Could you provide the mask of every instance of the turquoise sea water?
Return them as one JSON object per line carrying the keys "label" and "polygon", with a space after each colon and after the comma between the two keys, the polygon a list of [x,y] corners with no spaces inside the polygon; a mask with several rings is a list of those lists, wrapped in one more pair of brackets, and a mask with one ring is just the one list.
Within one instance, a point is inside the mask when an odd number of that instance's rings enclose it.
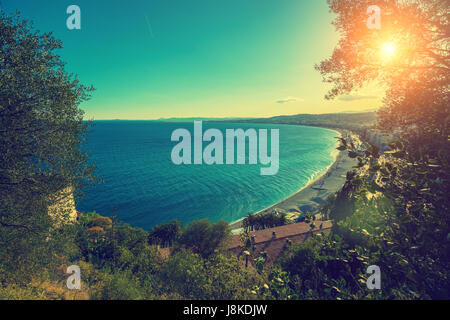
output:
{"label": "turquoise sea water", "polygon": [[[77,210],[82,211],[94,211],[107,216],[113,214],[113,207],[119,219],[130,224],[148,229],[155,225],[177,219],[184,223],[203,218],[215,221],[222,219],[231,222],[276,203],[297,191],[323,172],[334,160],[333,156],[336,145],[337,132],[326,129],[302,126],[259,124],[203,123],[203,131],[212,128],[220,129],[225,137],[225,129],[280,129],[279,153],[279,172],[272,176],[260,176],[261,164],[251,165],[174,165],[171,160],[171,150],[177,143],[170,140],[172,132],[178,128],[187,128],[193,135],[193,123],[168,123],[152,121],[95,121],[86,146],[97,166],[97,173],[104,181],[86,190],[86,197],[77,203]],[[204,147],[209,143],[204,142]]]}

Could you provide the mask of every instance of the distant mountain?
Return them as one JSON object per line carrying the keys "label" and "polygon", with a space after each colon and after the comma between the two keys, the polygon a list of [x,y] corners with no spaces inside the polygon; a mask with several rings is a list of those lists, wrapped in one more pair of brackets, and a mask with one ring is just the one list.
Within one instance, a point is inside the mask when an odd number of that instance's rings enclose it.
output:
{"label": "distant mountain", "polygon": [[240,120],[232,120],[236,122],[263,123],[284,124],[289,124],[306,125],[333,128],[339,128],[355,130],[376,124],[377,119],[376,112],[362,112],[360,113],[341,113],[319,114],[302,114],[294,115],[278,116],[267,118],[256,118]]}
{"label": "distant mountain", "polygon": [[343,111],[339,113],[360,113],[375,112],[379,110],[379,108],[367,108],[369,109],[361,110],[357,111],[353,110]]}
{"label": "distant mountain", "polygon": [[[316,126],[321,127],[350,129],[352,130],[364,128],[375,124],[377,120],[376,111],[364,112],[344,111],[346,112],[323,114],[307,114],[287,115],[277,116],[266,118],[225,117],[221,118],[207,117],[194,117],[180,118],[176,117],[170,118],[162,118],[150,121],[175,122],[211,121],[222,122],[228,122],[261,123],[284,124],[292,124]],[[123,120],[115,119],[115,121],[127,121]]]}
{"label": "distant mountain", "polygon": [[238,120],[251,119],[253,118],[233,117],[216,118],[210,117],[212,118],[206,117],[191,117],[187,118],[161,118],[156,121],[173,122],[183,122],[202,121],[231,121]]}

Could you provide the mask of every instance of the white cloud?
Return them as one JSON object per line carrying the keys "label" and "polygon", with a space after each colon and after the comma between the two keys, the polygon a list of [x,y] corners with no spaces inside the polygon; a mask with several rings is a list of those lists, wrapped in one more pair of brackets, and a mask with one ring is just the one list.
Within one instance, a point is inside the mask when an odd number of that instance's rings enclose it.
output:
{"label": "white cloud", "polygon": [[286,103],[295,102],[301,102],[305,100],[300,98],[294,97],[287,97],[285,98],[284,98],[276,100],[276,103],[282,104]]}

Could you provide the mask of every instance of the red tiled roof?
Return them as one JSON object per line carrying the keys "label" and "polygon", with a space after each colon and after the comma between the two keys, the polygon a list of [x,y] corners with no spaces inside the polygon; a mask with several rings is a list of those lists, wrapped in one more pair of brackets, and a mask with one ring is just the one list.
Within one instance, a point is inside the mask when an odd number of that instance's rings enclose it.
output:
{"label": "red tiled roof", "polygon": [[[298,223],[290,224],[287,225],[261,230],[249,232],[249,237],[255,236],[255,244],[268,241],[273,239],[273,233],[274,231],[277,239],[284,238],[300,234],[306,233],[311,231],[310,224],[303,222]],[[319,228],[321,224],[323,229],[329,229],[332,225],[331,221],[315,221],[315,227],[314,231],[320,231]],[[230,249],[235,248],[241,245],[240,239],[240,235],[234,235],[231,242]]]}

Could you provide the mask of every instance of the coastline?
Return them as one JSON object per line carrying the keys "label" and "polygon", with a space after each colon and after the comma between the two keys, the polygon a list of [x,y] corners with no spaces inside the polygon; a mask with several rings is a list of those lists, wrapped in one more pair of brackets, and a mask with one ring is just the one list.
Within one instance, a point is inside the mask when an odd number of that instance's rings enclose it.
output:
{"label": "coastline", "polygon": [[[344,184],[346,180],[346,173],[352,170],[358,160],[349,158],[346,151],[337,151],[337,154],[333,163],[320,175],[296,192],[284,199],[254,214],[260,214],[274,211],[275,210],[288,213],[299,213],[308,211],[313,212],[331,195],[340,189]],[[229,224],[232,230],[234,230],[242,228],[242,221],[246,218],[243,217]],[[341,137],[354,137],[354,134],[347,130],[337,129],[329,129],[339,133]]]}

